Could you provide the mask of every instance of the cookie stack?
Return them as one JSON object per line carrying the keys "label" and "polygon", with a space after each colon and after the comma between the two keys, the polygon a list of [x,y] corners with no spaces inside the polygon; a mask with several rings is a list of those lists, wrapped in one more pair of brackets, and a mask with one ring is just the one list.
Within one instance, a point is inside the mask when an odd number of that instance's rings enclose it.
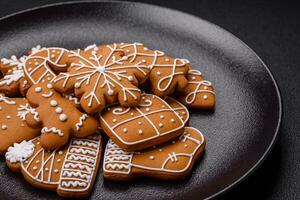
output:
{"label": "cookie stack", "polygon": [[[149,49],[140,43],[116,43],[105,45],[91,45],[83,49],[71,50],[55,47],[47,48],[38,46],[31,49],[28,54],[19,58],[13,56],[8,59],[2,57],[0,67],[3,77],[0,81],[0,153],[5,153],[7,166],[14,171],[21,172],[27,181],[38,188],[57,191],[60,196],[69,197],[83,197],[89,195],[91,191],[102,159],[104,178],[111,180],[129,180],[135,177],[144,176],[170,180],[184,178],[191,172],[194,163],[204,151],[205,145],[205,139],[198,129],[186,126],[189,120],[189,112],[186,107],[198,109],[213,109],[215,102],[215,93],[211,83],[203,79],[201,72],[192,68],[188,60],[170,57],[161,51]],[[108,135],[105,150],[101,139]]]}

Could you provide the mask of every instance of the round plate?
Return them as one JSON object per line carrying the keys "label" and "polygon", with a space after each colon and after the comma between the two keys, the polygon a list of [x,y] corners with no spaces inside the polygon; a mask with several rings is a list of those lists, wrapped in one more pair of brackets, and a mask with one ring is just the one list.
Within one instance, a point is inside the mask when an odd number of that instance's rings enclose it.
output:
{"label": "round plate", "polygon": [[[280,95],[273,77],[268,69],[256,54],[240,40],[222,29],[204,20],[174,10],[138,3],[122,3],[86,2],[84,3],[68,3],[43,7],[15,14],[0,20],[0,57],[7,57],[14,54],[22,55],[33,46],[39,44],[43,46],[59,46],[69,48],[79,48],[94,43],[129,42],[142,42],[151,48],[163,50],[170,55],[189,59],[194,69],[199,69],[204,75],[206,79],[212,81],[216,92],[216,106],[215,111],[207,111],[191,110],[190,126],[194,127],[202,131],[208,141],[205,154],[195,165],[192,175],[182,181],[171,182],[147,179],[141,179],[127,183],[104,181],[102,175],[102,169],[100,169],[91,199],[201,199],[213,197],[233,187],[256,169],[270,151],[275,141],[281,118],[281,104]],[[21,175],[12,173],[7,168],[3,159],[0,163],[1,176],[0,183],[1,197],[9,199],[17,198],[36,199],[54,199],[58,198],[57,194],[33,188],[28,184]]]}

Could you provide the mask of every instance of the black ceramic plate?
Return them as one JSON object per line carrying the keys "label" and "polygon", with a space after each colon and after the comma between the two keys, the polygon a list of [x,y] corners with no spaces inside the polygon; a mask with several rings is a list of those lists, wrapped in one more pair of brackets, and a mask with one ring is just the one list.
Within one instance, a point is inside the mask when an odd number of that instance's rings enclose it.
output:
{"label": "black ceramic plate", "polygon": [[[237,38],[220,28],[201,19],[173,10],[137,3],[97,3],[84,3],[64,4],[25,11],[0,20],[0,57],[6,57],[14,54],[21,55],[34,45],[51,46],[60,46],[68,48],[84,47],[89,44],[96,43],[123,42],[142,42],[152,48],[160,49],[173,56],[186,58],[190,60],[194,68],[201,70],[207,79],[212,81],[215,87],[217,103],[215,110],[206,112],[191,110],[190,126],[196,127],[203,132],[207,140],[207,146],[205,154],[196,165],[191,175],[184,181],[171,182],[143,179],[128,183],[116,183],[103,180],[101,168],[98,176],[91,199],[201,199],[213,197],[235,186],[256,169],[270,151],[275,141],[281,118],[281,104],[279,92],[275,82],[269,70],[254,52]],[[1,199],[58,199],[57,194],[36,189],[27,184],[20,175],[11,172],[6,168],[3,157],[0,163],[0,187]]]}

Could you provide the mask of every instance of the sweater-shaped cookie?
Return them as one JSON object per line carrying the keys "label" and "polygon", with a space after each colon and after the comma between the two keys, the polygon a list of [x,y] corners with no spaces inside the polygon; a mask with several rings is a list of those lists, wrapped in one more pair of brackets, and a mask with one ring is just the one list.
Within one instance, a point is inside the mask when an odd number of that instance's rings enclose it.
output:
{"label": "sweater-shaped cookie", "polygon": [[39,114],[39,121],[37,121],[31,117],[26,117],[26,121],[30,126],[35,127],[41,127],[41,133],[42,131],[41,140],[41,144],[45,149],[50,150],[60,147],[68,142],[69,136],[70,134],[75,137],[79,137],[82,138],[94,133],[98,128],[99,125],[97,120],[90,116],[85,113],[80,112],[77,108],[75,104],[57,92],[53,89],[53,85],[49,83],[45,84],[43,83],[39,83],[32,86],[28,91],[26,95],[27,98],[32,107],[34,107]]}
{"label": "sweater-shaped cookie", "polygon": [[63,48],[53,47],[47,48],[38,46],[34,48],[33,48],[30,55],[26,58],[24,65],[24,72],[26,77],[31,85],[33,85],[42,82],[49,82],[53,80],[56,76],[56,75],[53,70],[60,71],[66,71],[67,69],[67,65],[66,63],[68,59],[69,52],[68,50]]}
{"label": "sweater-shaped cookie", "polygon": [[150,94],[143,94],[140,104],[138,106],[126,108],[118,105],[108,107],[100,116],[100,121],[103,131],[119,146],[127,151],[131,151],[138,150],[162,143],[172,139],[182,134],[184,130],[184,122],[181,118],[171,106],[158,96]]}
{"label": "sweater-shaped cookie", "polygon": [[210,81],[204,80],[200,71],[196,70],[190,70],[187,75],[188,83],[188,84],[184,91],[176,94],[175,96],[176,98],[177,99],[188,107],[192,108],[201,109],[213,109],[215,105],[215,94],[214,89]]}
{"label": "sweater-shaped cookie", "polygon": [[104,45],[99,47],[91,46],[83,50],[70,51],[68,63],[69,62],[68,72],[64,73],[60,73],[54,81],[54,86],[56,90],[62,93],[69,93],[74,91],[76,96],[80,99],[81,106],[86,112],[90,113],[101,112],[107,104],[118,103],[125,107],[137,105],[140,101],[141,91],[137,87],[139,83],[145,82],[148,77],[149,69],[143,62],[129,63],[127,57],[122,56],[124,55],[122,50],[118,49],[116,44]]}
{"label": "sweater-shaped cookie", "polygon": [[191,67],[188,60],[184,59],[168,57],[164,52],[157,50],[153,50],[149,49],[140,43],[132,43],[128,44],[120,43],[119,48],[124,50],[126,56],[129,60],[130,63],[137,63],[141,62],[148,66],[151,69],[149,79],[150,85],[153,93],[161,97],[164,97],[171,94],[175,91],[183,91],[187,84],[187,80],[185,76]]}
{"label": "sweater-shaped cookie", "polygon": [[11,58],[2,58],[1,61],[0,65],[0,69],[3,75],[3,76],[0,80],[0,92],[1,92],[8,96],[16,96],[20,94],[24,96],[26,92],[29,87],[28,81],[25,79],[24,70],[24,64],[26,57],[27,56],[23,56],[19,58],[15,56],[11,56]]}
{"label": "sweater-shaped cookie", "polygon": [[4,96],[0,93],[0,152],[1,154],[6,152],[7,148],[16,142],[20,142],[24,140],[29,140],[36,137],[40,134],[40,128],[33,128],[27,125],[24,120],[26,115],[30,115],[37,120],[39,120],[38,114],[34,109],[30,108],[26,99],[24,98],[9,98]]}
{"label": "sweater-shaped cookie", "polygon": [[180,136],[180,137],[166,143],[138,152],[125,152],[111,140],[108,141],[104,155],[103,168],[105,178],[112,180],[129,180],[136,177],[140,177],[144,176],[167,180],[180,179],[185,177],[190,173],[195,162],[203,152],[205,147],[205,140],[202,134],[197,129],[186,126],[184,134]]}
{"label": "sweater-shaped cookie", "polygon": [[6,163],[10,169],[17,172],[21,171],[25,179],[32,185],[41,189],[55,191],[61,196],[66,197],[86,197],[91,193],[97,174],[100,162],[102,147],[101,140],[101,136],[97,134],[94,134],[85,138],[72,138],[64,147],[50,151],[44,150],[41,146],[40,138],[38,137],[30,141],[24,141],[18,144],[16,143],[11,147],[8,150],[6,154]]}

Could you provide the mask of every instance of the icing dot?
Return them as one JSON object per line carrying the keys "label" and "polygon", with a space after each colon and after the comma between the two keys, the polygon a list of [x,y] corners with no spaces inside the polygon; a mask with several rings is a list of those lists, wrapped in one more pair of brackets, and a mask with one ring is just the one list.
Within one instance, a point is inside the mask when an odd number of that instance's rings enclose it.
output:
{"label": "icing dot", "polygon": [[186,115],[185,111],[182,111],[183,116],[185,113]]}
{"label": "icing dot", "polygon": [[127,49],[126,52],[130,52],[131,51]]}
{"label": "icing dot", "polygon": [[162,128],[163,126],[163,124],[161,123],[159,123],[159,127]]}
{"label": "icing dot", "polygon": [[117,120],[115,119],[113,119],[113,122],[117,122]]}
{"label": "icing dot", "polygon": [[197,78],[194,76],[192,76],[192,80],[195,80]]}
{"label": "icing dot", "polygon": [[55,53],[56,51],[57,50],[52,50],[52,53]]}
{"label": "icing dot", "polygon": [[161,75],[161,72],[159,71],[155,73],[159,76]]}
{"label": "icing dot", "polygon": [[185,118],[183,117],[185,116],[180,116],[181,119]]}
{"label": "icing dot", "polygon": [[144,50],[148,50],[148,48],[144,47]]}
{"label": "icing dot", "polygon": [[62,113],[62,111],[63,111],[61,107],[57,107],[55,110],[56,113]]}
{"label": "icing dot", "polygon": [[204,86],[204,89],[208,89],[208,87],[206,86]]}
{"label": "icing dot", "polygon": [[47,77],[47,80],[51,80],[51,78],[49,77]]}
{"label": "icing dot", "polygon": [[60,114],[59,117],[60,121],[66,121],[68,117],[67,116],[66,114]]}
{"label": "icing dot", "polygon": [[165,108],[165,105],[162,105],[162,108]]}
{"label": "icing dot", "polygon": [[78,89],[79,87],[80,89],[80,83],[76,82],[74,86],[74,87]]}
{"label": "icing dot", "polygon": [[40,143],[41,142],[37,142],[38,146]]}
{"label": "icing dot", "polygon": [[133,114],[135,113],[130,113],[131,116],[135,115]]}
{"label": "icing dot", "polygon": [[183,146],[186,148],[189,146],[186,144]]}
{"label": "icing dot", "polygon": [[144,63],[147,61],[144,59],[141,61]]}
{"label": "icing dot", "polygon": [[32,64],[31,60],[30,62],[27,63]]}
{"label": "icing dot", "polygon": [[166,61],[168,61],[166,62],[170,61],[167,57],[165,60]]}
{"label": "icing dot", "polygon": [[50,76],[50,74],[45,75],[48,76]]}
{"label": "icing dot", "polygon": [[50,89],[54,88],[53,87],[53,85],[49,83],[48,85],[47,83],[47,88]]}
{"label": "icing dot", "polygon": [[164,119],[164,115],[160,115],[160,118],[163,119]]}
{"label": "icing dot", "polygon": [[58,169],[54,169],[54,173],[58,173],[60,171]]}
{"label": "icing dot", "polygon": [[61,155],[63,154],[63,151],[59,151],[58,154]]}
{"label": "icing dot", "polygon": [[22,123],[21,126],[24,127],[26,125]]}
{"label": "icing dot", "polygon": [[121,42],[120,45],[124,45],[124,42]]}
{"label": "icing dot", "polygon": [[35,166],[34,165],[33,170],[37,170],[37,166]]}
{"label": "icing dot", "polygon": [[2,107],[0,107],[0,110],[2,110]]}
{"label": "icing dot", "polygon": [[26,160],[25,162],[27,165],[28,161],[28,160]]}
{"label": "icing dot", "polygon": [[108,111],[112,110],[110,109],[112,108],[107,108]]}
{"label": "icing dot", "polygon": [[153,156],[149,156],[150,161],[151,160],[154,160],[156,158]]}
{"label": "icing dot", "polygon": [[56,56],[53,54],[52,53],[51,58],[54,58]]}
{"label": "icing dot", "polygon": [[151,109],[149,108],[144,109],[147,111],[148,111]]}
{"label": "icing dot", "polygon": [[158,149],[159,152],[162,152],[162,149]]}
{"label": "icing dot", "polygon": [[125,60],[129,58],[127,56],[123,56],[122,59],[126,59]]}
{"label": "icing dot", "polygon": [[36,62],[33,64],[37,65],[40,63]]}
{"label": "icing dot", "polygon": [[109,96],[112,96],[114,93],[114,91],[112,90],[108,90],[107,92]]}
{"label": "icing dot", "polygon": [[38,160],[37,159],[35,163],[37,163],[37,164],[41,162]]}
{"label": "icing dot", "polygon": [[205,94],[203,97],[204,100],[207,100],[208,98],[207,94],[206,96]]}
{"label": "icing dot", "polygon": [[123,132],[126,133],[128,131],[127,128],[123,128]]}
{"label": "icing dot", "polygon": [[6,130],[8,128],[7,125],[3,125],[1,126],[2,130]]}
{"label": "icing dot", "polygon": [[170,121],[173,123],[175,122],[175,119],[172,118]]}
{"label": "icing dot", "polygon": [[44,78],[41,82],[45,82]]}
{"label": "icing dot", "polygon": [[29,73],[32,69],[33,68],[28,68]]}
{"label": "icing dot", "polygon": [[129,81],[133,81],[133,76],[129,76],[128,79]]}
{"label": "icing dot", "polygon": [[143,134],[143,131],[141,130],[138,131],[139,134]]}
{"label": "icing dot", "polygon": [[175,141],[172,141],[172,144],[175,144]]}
{"label": "icing dot", "polygon": [[143,123],[139,121],[138,124],[141,125]]}
{"label": "icing dot", "polygon": [[57,162],[60,163],[61,161],[61,159],[57,159]]}
{"label": "icing dot", "polygon": [[48,172],[49,170],[49,168],[45,168],[45,171]]}
{"label": "icing dot", "polygon": [[40,87],[36,87],[35,89],[35,93],[36,92],[38,93],[42,91],[42,88]]}
{"label": "icing dot", "polygon": [[8,119],[10,119],[13,118],[9,115],[5,117]]}
{"label": "icing dot", "polygon": [[56,107],[58,104],[56,100],[52,100],[51,99],[50,104],[52,107]]}
{"label": "icing dot", "polygon": [[145,96],[142,96],[143,101],[145,98]]}

